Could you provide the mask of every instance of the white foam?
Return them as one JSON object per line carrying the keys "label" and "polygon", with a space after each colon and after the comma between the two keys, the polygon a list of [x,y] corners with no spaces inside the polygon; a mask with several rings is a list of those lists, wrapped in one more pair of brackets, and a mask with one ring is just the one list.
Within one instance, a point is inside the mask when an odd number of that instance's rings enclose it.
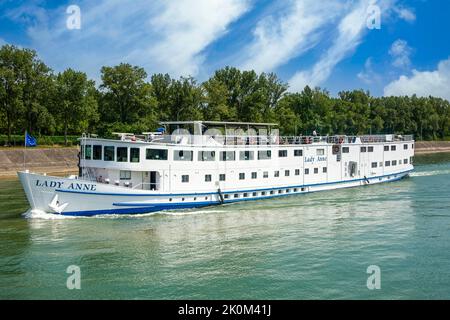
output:
{"label": "white foam", "polygon": [[432,171],[416,172],[411,173],[410,176],[413,177],[421,177],[432,176],[445,175],[450,174],[450,170],[436,170]]}

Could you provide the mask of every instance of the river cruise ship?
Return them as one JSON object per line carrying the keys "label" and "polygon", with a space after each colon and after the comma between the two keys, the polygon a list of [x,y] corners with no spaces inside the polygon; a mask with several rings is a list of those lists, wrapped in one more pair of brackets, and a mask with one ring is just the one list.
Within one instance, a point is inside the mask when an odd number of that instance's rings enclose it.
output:
{"label": "river cruise ship", "polygon": [[276,124],[264,123],[241,123],[190,121],[186,122],[163,122],[157,132],[148,132],[141,135],[118,133],[116,139],[101,139],[94,135],[84,135],[80,139],[79,175],[62,178],[24,171],[18,173],[32,211],[74,216],[92,216],[108,214],[140,214],[169,210],[193,208],[306,194],[313,192],[371,185],[399,180],[407,176],[413,169],[414,141],[413,136],[388,135],[346,136],[320,136],[315,133],[311,136],[280,137]]}

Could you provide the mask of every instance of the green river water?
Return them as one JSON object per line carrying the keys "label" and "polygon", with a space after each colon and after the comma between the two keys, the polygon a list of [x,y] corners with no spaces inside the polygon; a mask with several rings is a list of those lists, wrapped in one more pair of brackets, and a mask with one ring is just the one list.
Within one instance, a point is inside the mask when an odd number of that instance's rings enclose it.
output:
{"label": "green river water", "polygon": [[[93,218],[67,218],[48,215],[36,217],[23,215],[28,205],[18,181],[0,181],[0,299],[450,299],[450,153],[417,157],[416,170],[408,179],[386,184],[201,209],[140,216]],[[67,268],[72,265],[80,266],[81,274],[81,290],[69,290],[66,286]],[[367,286],[367,267],[377,265],[381,271],[381,290],[369,290]]]}

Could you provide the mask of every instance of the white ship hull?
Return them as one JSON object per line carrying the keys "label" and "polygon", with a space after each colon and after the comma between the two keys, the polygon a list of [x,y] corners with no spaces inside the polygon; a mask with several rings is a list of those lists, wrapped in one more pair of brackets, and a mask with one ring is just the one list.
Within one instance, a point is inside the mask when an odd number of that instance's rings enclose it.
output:
{"label": "white ship hull", "polygon": [[281,187],[240,190],[231,190],[222,192],[216,191],[196,193],[179,193],[167,194],[146,190],[137,190],[87,181],[55,177],[24,172],[19,172],[18,175],[23,186],[32,211],[51,213],[70,216],[86,216],[132,214],[138,214],[149,213],[167,210],[194,208],[246,201],[251,201],[304,194],[314,192],[370,185],[400,180],[408,175],[413,170],[410,168],[405,171],[394,172],[387,175],[351,179],[346,181],[339,181],[306,185],[294,185]]}

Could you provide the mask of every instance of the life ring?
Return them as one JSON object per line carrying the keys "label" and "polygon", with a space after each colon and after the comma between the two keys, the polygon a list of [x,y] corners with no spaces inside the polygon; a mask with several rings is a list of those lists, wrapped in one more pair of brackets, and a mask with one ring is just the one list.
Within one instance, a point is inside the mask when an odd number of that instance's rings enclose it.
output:
{"label": "life ring", "polygon": [[339,154],[340,150],[340,146],[338,145],[334,145],[333,148],[333,154]]}
{"label": "life ring", "polygon": [[339,137],[339,144],[343,144],[344,142],[344,138],[343,137]]}

